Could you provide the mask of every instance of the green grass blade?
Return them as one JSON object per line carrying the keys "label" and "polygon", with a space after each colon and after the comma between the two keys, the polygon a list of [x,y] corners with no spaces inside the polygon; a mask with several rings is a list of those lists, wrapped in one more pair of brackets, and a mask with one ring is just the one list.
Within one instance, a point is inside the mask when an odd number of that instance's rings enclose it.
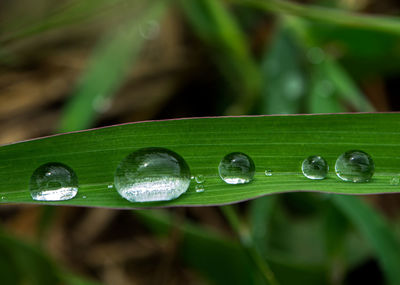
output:
{"label": "green grass blade", "polygon": [[396,237],[383,217],[361,200],[354,197],[348,197],[335,195],[332,200],[338,208],[348,217],[363,235],[375,251],[389,284],[400,284],[400,273],[398,269],[400,262],[400,245]]}
{"label": "green grass blade", "polygon": [[66,107],[65,112],[61,121],[61,131],[72,131],[87,128],[91,126],[95,118],[100,105],[113,95],[124,81],[128,72],[132,66],[136,57],[139,53],[143,43],[145,41],[143,37],[140,33],[140,27],[150,21],[154,21],[160,17],[165,9],[165,1],[157,1],[144,8],[140,16],[134,15],[132,19],[117,31],[107,36],[99,45],[93,55],[87,71],[84,75],[72,99]]}
{"label": "green grass blade", "polygon": [[260,254],[260,253],[252,242],[249,236],[248,231],[245,227],[233,205],[227,205],[220,208],[231,227],[236,234],[242,246],[250,257],[254,264],[262,274],[266,282],[271,285],[279,285],[279,283],[276,279],[275,275],[266,261]]}
{"label": "green grass blade", "polygon": [[[2,280],[2,284],[20,284],[43,285],[59,284],[59,278],[57,275],[57,269],[52,261],[48,259],[48,257],[42,254],[41,250],[7,235],[3,233],[0,233],[0,263],[4,263],[5,260],[9,266],[5,267],[13,271],[5,273],[5,280]],[[19,282],[15,283],[7,283],[7,277],[14,279],[10,273],[14,273],[15,271],[18,272],[18,276]]]}
{"label": "green grass blade", "polygon": [[318,65],[313,66],[312,73],[313,84],[311,89],[309,101],[309,111],[313,113],[322,113],[343,112],[349,109],[345,107],[349,107],[360,112],[371,112],[375,110],[374,108],[368,100],[362,93],[344,69],[334,60],[327,58],[326,60]]}
{"label": "green grass blade", "polygon": [[[170,232],[173,226],[180,230],[180,235],[182,239],[180,252],[184,261],[190,266],[197,270],[217,284],[266,284],[262,276],[246,251],[240,244],[222,235],[189,222],[181,223],[174,223],[172,218],[162,212],[148,211],[135,211],[134,213],[145,222],[146,227],[150,224],[151,231],[157,228],[154,232],[160,233],[159,229],[163,229],[164,234]],[[280,285],[301,284],[306,284],[310,285],[319,284],[328,284],[325,269],[320,266],[312,266],[296,263],[291,263],[286,260],[275,259],[269,256],[267,260],[276,276]]]}
{"label": "green grass blade", "polygon": [[217,64],[222,73],[226,78],[231,87],[230,92],[236,96],[236,101],[227,111],[228,114],[244,114],[249,112],[253,108],[261,87],[261,77],[259,69],[249,49],[248,40],[243,32],[234,16],[228,10],[221,1],[207,0],[179,0],[180,6],[193,29],[204,42],[214,50],[213,59]]}
{"label": "green grass blade", "polygon": [[271,233],[269,231],[270,220],[277,202],[276,196],[267,196],[254,200],[251,205],[250,211],[251,233],[252,240],[254,245],[259,253],[264,257],[268,256],[267,238]]}
{"label": "green grass blade", "polygon": [[400,33],[400,20],[398,17],[380,16],[375,16],[356,13],[343,10],[315,6],[313,5],[306,5],[284,0],[270,0],[266,1],[260,0],[229,0],[236,4],[251,7],[268,12],[280,13],[298,16],[311,20],[354,28],[360,28],[379,31],[399,35]]}
{"label": "green grass blade", "polygon": [[372,105],[367,99],[361,92],[348,74],[338,63],[331,59],[327,59],[322,65],[321,63],[321,68],[323,71],[332,82],[335,89],[337,89],[338,98],[342,100],[353,107],[353,109],[362,112],[371,112],[376,110]]}
{"label": "green grass blade", "polygon": [[106,1],[104,0],[99,1],[93,0],[78,1],[74,0],[75,1],[70,1],[44,17],[40,19],[30,19],[28,20],[20,19],[17,26],[10,24],[3,27],[7,32],[0,36],[0,43],[5,44],[31,36],[39,34],[46,31],[71,25],[77,25],[77,24],[88,20],[92,18],[103,16],[117,5],[121,0]]}
{"label": "green grass blade", "polygon": [[261,114],[295,114],[301,112],[302,100],[305,94],[308,82],[307,83],[306,72],[302,58],[302,54],[290,31],[281,27],[277,32],[273,43],[267,46],[267,50],[261,63],[261,67],[263,79],[262,98],[263,102],[259,108]]}
{"label": "green grass blade", "polygon": [[[390,185],[390,179],[400,172],[399,160],[400,154],[400,114],[392,113],[370,114],[361,114],[231,117],[171,120],[128,124],[49,137],[0,147],[0,190],[1,202],[32,203],[28,189],[29,178],[37,167],[48,162],[59,162],[69,165],[77,174],[81,186],[78,195],[73,200],[48,203],[54,204],[125,208],[153,206],[216,205],[237,202],[268,194],[290,191],[318,191],[328,193],[360,194],[398,192],[400,188]],[[121,160],[131,152],[144,147],[165,147],[180,154],[187,162],[193,175],[203,174],[205,178],[203,193],[196,193],[193,182],[185,194],[173,201],[153,203],[130,203],[120,197],[114,189],[108,189],[108,185],[113,183],[115,169]],[[375,175],[370,183],[347,183],[338,179],[334,173],[334,162],[341,153],[351,149],[360,149],[368,153],[373,157],[376,167]],[[241,151],[252,157],[256,166],[256,174],[253,182],[242,185],[228,185],[219,178],[217,167],[222,157],[228,152]],[[300,167],[302,161],[306,156],[320,154],[329,162],[330,171],[326,180],[314,181],[307,179],[301,174]],[[272,170],[272,176],[265,176],[264,172],[267,168]]]}

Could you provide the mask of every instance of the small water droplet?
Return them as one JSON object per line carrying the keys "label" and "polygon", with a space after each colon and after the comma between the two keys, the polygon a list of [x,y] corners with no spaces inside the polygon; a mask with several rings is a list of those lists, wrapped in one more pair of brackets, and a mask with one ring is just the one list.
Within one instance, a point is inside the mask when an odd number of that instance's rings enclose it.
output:
{"label": "small water droplet", "polygon": [[229,184],[241,184],[248,183],[252,181],[255,173],[255,166],[253,160],[247,155],[243,153],[239,152],[234,152],[225,156],[221,161],[218,168],[220,177],[224,181]]}
{"label": "small water droplet", "polygon": [[324,61],[326,56],[324,51],[319,47],[313,47],[308,50],[307,55],[308,60],[313,64],[319,64],[323,62]]}
{"label": "small water droplet", "polygon": [[164,148],[151,147],[138,150],[125,157],[117,167],[114,179],[114,184],[116,189],[121,196],[131,202],[139,202],[162,201],[175,199],[185,192],[189,188],[191,176],[189,167],[186,162],[181,156],[174,152]]}
{"label": "small water droplet", "polygon": [[196,183],[204,183],[205,179],[204,175],[200,174],[196,176],[195,179]]}
{"label": "small water droplet", "polygon": [[144,39],[151,40],[155,39],[159,34],[160,32],[160,27],[157,21],[151,20],[150,20],[140,25],[140,26],[139,30],[140,34]]}
{"label": "small water droplet", "polygon": [[400,183],[400,178],[398,177],[394,177],[390,180],[390,184],[394,186],[398,186]]}
{"label": "small water droplet", "polygon": [[320,156],[309,156],[309,157],[305,159],[302,163],[302,171],[305,177],[315,180],[325,179],[328,173],[329,167],[325,159]]}
{"label": "small water droplet", "polygon": [[266,169],[264,173],[266,177],[267,176],[272,176],[272,170],[270,169]]}
{"label": "small water droplet", "polygon": [[1,197],[2,200],[6,200],[6,197],[4,196]]}
{"label": "small water droplet", "polygon": [[195,187],[196,194],[197,193],[201,193],[205,191],[203,190],[205,190],[203,185],[201,184],[197,184]]}
{"label": "small water droplet", "polygon": [[335,167],[335,171],[338,177],[344,181],[359,182],[369,182],[374,173],[375,166],[371,156],[364,152],[359,150],[352,150],[346,152],[339,156],[336,162]]}
{"label": "small water droplet", "polygon": [[69,167],[60,163],[47,163],[37,168],[32,175],[30,181],[30,193],[33,199],[39,201],[57,201],[68,200],[74,198],[78,191],[78,180],[74,171]]}
{"label": "small water droplet", "polygon": [[107,189],[112,189],[114,187],[113,184],[109,184],[107,187]]}
{"label": "small water droplet", "polygon": [[86,199],[88,197],[84,195],[84,196],[81,197],[84,199]]}

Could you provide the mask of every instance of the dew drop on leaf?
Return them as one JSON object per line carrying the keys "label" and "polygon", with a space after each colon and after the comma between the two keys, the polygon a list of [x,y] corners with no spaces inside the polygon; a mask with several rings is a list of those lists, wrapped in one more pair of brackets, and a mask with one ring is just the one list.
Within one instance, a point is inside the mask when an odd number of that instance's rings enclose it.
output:
{"label": "dew drop on leaf", "polygon": [[32,175],[30,181],[30,192],[32,199],[39,201],[57,201],[68,200],[74,198],[78,191],[78,180],[74,171],[69,167],[60,163],[47,163],[37,168]]}
{"label": "dew drop on leaf", "polygon": [[253,160],[247,155],[243,153],[239,152],[234,152],[225,156],[221,161],[218,168],[220,177],[224,181],[229,184],[241,184],[248,183],[252,181],[255,173],[255,166]]}
{"label": "dew drop on leaf", "polygon": [[301,167],[304,176],[310,179],[316,180],[325,179],[328,173],[329,168],[327,163],[323,157],[319,156],[309,156],[309,157],[305,159],[302,163],[302,169]]}
{"label": "dew drop on leaf", "polygon": [[336,161],[335,167],[335,171],[338,177],[344,181],[357,182],[369,182],[372,177],[374,173],[375,168],[374,163],[370,155],[362,151],[358,150],[350,150],[340,155]]}
{"label": "dew drop on leaf", "polygon": [[116,170],[114,178],[114,184],[117,191],[122,197],[129,201],[134,202],[164,201],[175,199],[185,192],[189,189],[191,175],[189,167],[186,162],[181,156],[174,152],[164,148],[151,147],[138,150],[130,154],[120,162]]}
{"label": "dew drop on leaf", "polygon": [[391,177],[390,184],[394,186],[398,186],[400,183],[400,178],[398,177],[393,177],[392,179]]}
{"label": "dew drop on leaf", "polygon": [[205,179],[204,175],[200,174],[196,176],[195,179],[196,183],[204,183]]}
{"label": "dew drop on leaf", "polygon": [[270,169],[266,169],[264,173],[266,177],[267,176],[272,176],[272,170]]}
{"label": "dew drop on leaf", "polygon": [[195,189],[196,193],[200,193],[204,192],[205,188],[204,188],[203,184],[197,184],[195,187]]}

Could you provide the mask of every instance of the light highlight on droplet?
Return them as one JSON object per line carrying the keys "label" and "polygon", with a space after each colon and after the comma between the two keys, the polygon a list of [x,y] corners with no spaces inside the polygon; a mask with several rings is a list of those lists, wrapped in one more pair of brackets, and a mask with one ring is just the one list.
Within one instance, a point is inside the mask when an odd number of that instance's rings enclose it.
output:
{"label": "light highlight on droplet", "polygon": [[272,176],[272,170],[270,169],[266,169],[264,172],[265,176]]}

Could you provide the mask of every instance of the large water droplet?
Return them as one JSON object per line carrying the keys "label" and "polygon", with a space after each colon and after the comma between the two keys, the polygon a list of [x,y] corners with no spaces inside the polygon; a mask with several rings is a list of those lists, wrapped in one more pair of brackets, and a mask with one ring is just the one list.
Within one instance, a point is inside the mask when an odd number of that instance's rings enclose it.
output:
{"label": "large water droplet", "polygon": [[253,160],[247,155],[243,153],[238,152],[234,152],[225,156],[221,161],[218,168],[220,177],[228,184],[240,184],[249,183],[253,179],[255,172],[255,166]]}
{"label": "large water droplet", "polygon": [[302,171],[305,177],[309,178],[310,179],[317,180],[326,178],[329,168],[327,163],[323,157],[319,156],[310,156],[304,160],[302,164]]}
{"label": "large water droplet", "polygon": [[346,152],[339,156],[336,162],[335,167],[335,171],[338,177],[345,181],[358,182],[368,182],[374,174],[374,163],[370,155],[362,151],[356,150],[352,150]]}
{"label": "large water droplet", "polygon": [[116,189],[121,196],[131,202],[145,202],[171,200],[177,198],[189,189],[191,175],[189,167],[185,161],[181,156],[174,152],[164,148],[156,148],[154,147],[141,149],[134,152],[127,156],[117,167],[114,179],[114,184]]}
{"label": "large water droplet", "polygon": [[33,199],[39,201],[57,201],[68,200],[74,198],[78,191],[78,180],[74,171],[69,167],[60,163],[47,163],[37,168],[32,175],[30,181],[30,193]]}

